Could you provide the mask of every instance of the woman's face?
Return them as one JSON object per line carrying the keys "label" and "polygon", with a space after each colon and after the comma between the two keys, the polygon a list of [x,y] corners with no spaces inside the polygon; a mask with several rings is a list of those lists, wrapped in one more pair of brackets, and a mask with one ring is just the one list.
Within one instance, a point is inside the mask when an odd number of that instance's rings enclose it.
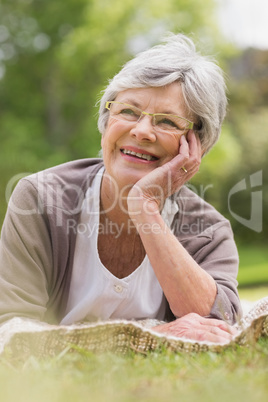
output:
{"label": "woman's face", "polygon": [[[120,187],[134,184],[145,175],[154,169],[166,163],[179,153],[179,141],[181,134],[175,133],[156,133],[153,125],[151,116],[143,116],[141,120],[137,123],[133,122],[127,122],[109,117],[107,127],[101,141],[103,152],[103,157],[106,171],[117,183]],[[181,90],[180,84],[174,83],[165,87],[152,87],[137,89],[130,89],[120,92],[114,101],[123,102],[135,106],[144,111],[151,113],[168,113],[191,119],[187,113]],[[145,159],[125,153],[128,151],[152,156],[151,160]]]}

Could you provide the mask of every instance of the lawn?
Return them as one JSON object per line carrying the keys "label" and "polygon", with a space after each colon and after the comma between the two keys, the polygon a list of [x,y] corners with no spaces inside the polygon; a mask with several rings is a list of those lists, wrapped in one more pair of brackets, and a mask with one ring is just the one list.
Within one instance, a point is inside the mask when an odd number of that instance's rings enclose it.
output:
{"label": "lawn", "polygon": [[268,296],[268,285],[266,286],[249,287],[239,288],[239,293],[240,299],[254,302],[264,297]]}
{"label": "lawn", "polygon": [[[82,352],[41,360],[32,357],[18,366],[4,359],[0,359],[0,401],[7,402],[82,402],[87,401],[102,402],[133,402],[137,401],[168,402],[178,401],[217,402],[233,401],[238,402],[266,402],[268,393],[268,338],[260,339],[257,344],[246,347],[238,347],[234,350],[226,350],[220,354],[207,352],[197,354],[175,353],[165,350],[144,355],[138,354],[130,354],[123,356],[111,353],[97,354]],[[239,291],[241,298],[253,301],[268,295],[267,267],[268,255],[266,250],[257,248],[247,249],[240,249],[241,268],[239,276],[241,285]],[[244,285],[251,285],[250,278],[257,283],[264,285],[253,288]],[[254,280],[257,276],[255,272],[259,272],[258,283]]]}
{"label": "lawn", "polygon": [[239,251],[240,265],[238,277],[239,287],[241,288],[245,287],[260,286],[266,285],[268,288],[268,249],[263,247],[247,247],[239,247]]}
{"label": "lawn", "polygon": [[170,401],[182,401],[215,402],[235,401],[251,402],[266,401],[268,392],[268,341],[263,339],[258,342],[254,347],[239,347],[235,350],[228,350],[220,354],[208,352],[200,354],[177,354],[166,351],[159,353],[153,353],[146,356],[140,354],[121,356],[110,353],[95,355],[86,353],[66,356],[56,359],[38,361],[32,358],[28,360],[20,367],[12,367],[5,361],[0,363],[0,397],[3,402],[41,402],[45,401],[54,402],[94,401],[99,402]]}

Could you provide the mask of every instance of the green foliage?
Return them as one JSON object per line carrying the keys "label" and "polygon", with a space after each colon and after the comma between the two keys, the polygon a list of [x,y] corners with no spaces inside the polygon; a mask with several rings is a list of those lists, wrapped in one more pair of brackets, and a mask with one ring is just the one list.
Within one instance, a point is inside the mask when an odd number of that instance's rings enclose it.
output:
{"label": "green foliage", "polygon": [[241,158],[241,148],[239,142],[232,134],[230,126],[226,123],[223,127],[220,139],[208,155],[205,155],[201,164],[199,172],[191,181],[190,189],[192,185],[198,195],[199,195],[207,201],[213,204],[218,210],[223,211],[225,206],[225,202],[227,202],[227,195],[222,185],[223,173],[225,178],[231,177],[234,171],[239,169]]}
{"label": "green foliage", "polygon": [[4,74],[0,82],[0,137],[1,141],[0,158],[1,175],[0,190],[0,213],[2,221],[6,207],[4,196],[6,185],[14,174],[27,171],[33,172],[70,159],[96,156],[100,147],[100,136],[97,130],[97,109],[95,105],[101,91],[108,81],[135,52],[146,48],[157,42],[165,31],[195,31],[196,37],[202,31],[213,32],[211,11],[213,4],[213,0],[199,1],[201,7],[196,7],[196,1],[181,1],[179,5],[175,0],[124,1],[118,0],[67,0],[63,2],[42,0],[3,0],[0,5],[0,73]]}
{"label": "green foliage", "polygon": [[[168,31],[183,32],[191,36],[203,53],[214,54],[229,76],[228,83],[230,104],[229,110],[219,143],[204,159],[199,173],[190,183],[201,196],[205,191],[205,199],[213,204],[226,216],[231,219],[237,240],[246,241],[264,242],[267,236],[268,218],[264,216],[264,229],[262,233],[256,233],[244,227],[231,216],[227,202],[229,192],[233,185],[256,171],[267,167],[267,137],[264,133],[268,122],[267,111],[268,90],[266,69],[268,53],[250,49],[242,54],[231,45],[223,41],[219,34],[215,16],[216,0],[150,0],[146,1],[118,0],[68,0],[64,1],[34,0],[2,0],[0,6],[0,166],[1,170],[0,189],[0,223],[3,219],[6,207],[5,187],[13,175],[26,171],[33,172],[72,159],[96,156],[100,148],[100,135],[97,130],[97,103],[101,91],[121,66],[135,54],[159,42],[162,36]],[[235,202],[239,212],[246,215],[250,208],[249,200],[242,194]],[[264,209],[267,209],[268,198],[264,193]],[[263,190],[267,188],[267,178],[264,177]]]}

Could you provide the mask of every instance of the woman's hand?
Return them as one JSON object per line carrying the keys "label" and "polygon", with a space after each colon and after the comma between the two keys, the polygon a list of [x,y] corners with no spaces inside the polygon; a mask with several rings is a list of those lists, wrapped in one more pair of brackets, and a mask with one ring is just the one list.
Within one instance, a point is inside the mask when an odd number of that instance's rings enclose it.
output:
{"label": "woman's hand", "polygon": [[205,318],[195,313],[191,313],[186,315],[171,322],[161,325],[152,328],[154,331],[168,335],[185,338],[197,341],[207,341],[211,342],[224,344],[229,342],[238,332],[238,331],[223,321],[215,319]]}
{"label": "woman's hand", "polygon": [[190,130],[187,135],[187,140],[184,135],[181,136],[180,141],[179,153],[173,159],[149,173],[137,182],[130,191],[128,197],[128,209],[130,216],[134,216],[144,210],[148,213],[159,212],[164,204],[166,198],[177,191],[192,177],[196,174],[199,169],[201,161],[202,152],[200,139],[195,134],[193,130]]}

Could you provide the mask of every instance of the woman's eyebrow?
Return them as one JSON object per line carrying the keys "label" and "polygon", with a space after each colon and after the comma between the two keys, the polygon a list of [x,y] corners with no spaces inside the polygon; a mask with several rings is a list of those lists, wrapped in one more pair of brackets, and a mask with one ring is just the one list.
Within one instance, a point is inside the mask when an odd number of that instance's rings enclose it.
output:
{"label": "woman's eyebrow", "polygon": [[[127,98],[122,100],[119,102],[129,104],[134,106],[142,110],[143,110],[141,104],[134,100],[129,98]],[[168,110],[165,111],[157,112],[154,113],[159,114],[167,114],[180,116],[180,114],[176,112]]]}
{"label": "woman's eyebrow", "polygon": [[138,108],[141,108],[141,104],[140,104],[136,101],[132,99],[127,98],[127,99],[120,100],[119,102],[122,103],[131,104],[129,105],[134,106]]}
{"label": "woman's eyebrow", "polygon": [[172,115],[180,115],[178,113],[173,111],[167,110],[165,111],[161,111],[160,113]]}
{"label": "woman's eyebrow", "polygon": [[176,112],[168,109],[160,112],[155,112],[155,114],[164,114],[176,116],[181,116],[181,118],[183,114],[181,113],[183,112],[178,113],[180,112]]}

